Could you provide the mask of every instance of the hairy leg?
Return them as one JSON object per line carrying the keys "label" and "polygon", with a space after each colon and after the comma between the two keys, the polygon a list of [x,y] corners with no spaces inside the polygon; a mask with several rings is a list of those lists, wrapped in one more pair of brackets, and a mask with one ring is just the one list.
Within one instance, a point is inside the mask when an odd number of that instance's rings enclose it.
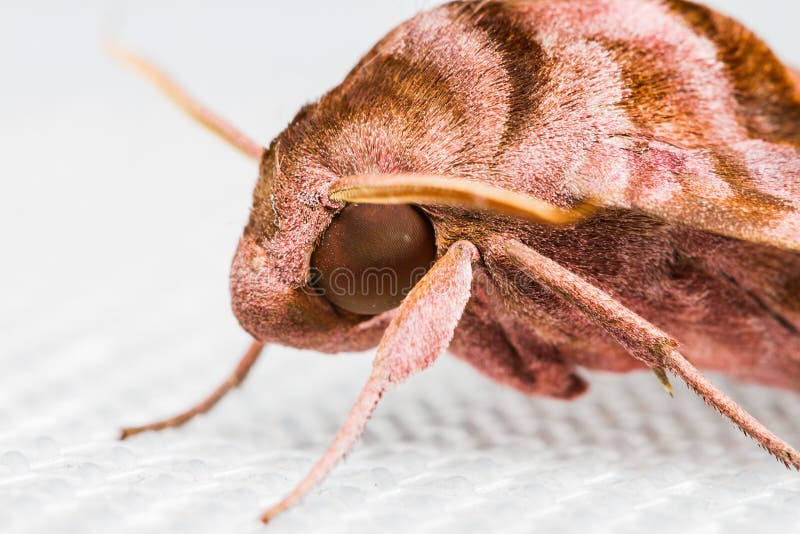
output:
{"label": "hairy leg", "polygon": [[363,432],[367,422],[389,385],[403,383],[408,377],[429,367],[448,346],[469,298],[472,279],[472,264],[480,257],[473,244],[461,241],[453,245],[406,297],[386,331],[378,348],[371,375],[329,449],[301,482],[280,502],[263,514],[262,521],[266,523],[299,501],[318,485],[347,454]]}
{"label": "hairy leg", "polygon": [[264,345],[256,340],[241,360],[237,367],[227,380],[216,389],[209,397],[190,409],[174,417],[144,426],[127,428],[122,430],[120,439],[124,440],[143,432],[156,431],[183,426],[195,417],[208,412],[229,392],[240,385],[245,379],[263,351]]}
{"label": "hairy leg", "polygon": [[550,259],[545,257],[518,241],[512,240],[504,244],[505,254],[527,275],[548,288],[581,311],[601,326],[631,353],[636,358],[652,368],[660,377],[664,368],[684,380],[688,386],[719,412],[727,417],[745,433],[753,438],[769,452],[788,467],[800,468],[800,454],[784,441],[774,434],[720,390],[686,359],[677,349],[678,343],[661,330],[627,308],[608,294]]}

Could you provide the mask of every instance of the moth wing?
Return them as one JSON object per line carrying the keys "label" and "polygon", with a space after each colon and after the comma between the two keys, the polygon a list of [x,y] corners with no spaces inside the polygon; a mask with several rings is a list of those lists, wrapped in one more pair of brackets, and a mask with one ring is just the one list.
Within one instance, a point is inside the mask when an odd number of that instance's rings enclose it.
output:
{"label": "moth wing", "polygon": [[[729,145],[691,148],[681,148],[672,144],[655,142],[629,156],[627,178],[623,185],[610,186],[602,180],[589,181],[582,192],[596,205],[613,208],[634,209],[670,223],[688,226],[711,233],[796,252],[800,252],[800,143],[791,136],[782,137],[782,131],[793,132],[789,124],[778,124],[774,137],[768,140],[760,137],[745,139]],[[800,131],[800,123],[794,127]]]}
{"label": "moth wing", "polygon": [[[674,224],[684,225],[711,233],[800,253],[800,207],[797,200],[790,200],[790,194],[796,197],[800,192],[800,182],[796,178],[798,173],[784,173],[775,168],[775,162],[763,161],[760,170],[770,174],[767,189],[745,176],[735,176],[735,184],[730,184],[722,194],[704,194],[691,184],[669,183],[655,187],[633,187],[628,196],[629,207]],[[704,182],[704,176],[695,176],[693,181],[689,176],[683,182]],[[791,165],[800,171],[800,158],[795,155]],[[775,194],[779,189],[791,193],[784,196]],[[674,192],[664,190],[674,186]]]}
{"label": "moth wing", "polygon": [[[664,2],[670,13],[681,18],[684,24],[716,49],[716,65],[699,61],[696,66],[708,65],[725,78],[712,95],[708,93],[708,80],[698,72],[679,82],[661,80],[649,72],[659,69],[659,52],[646,48],[632,49],[637,73],[650,83],[649,94],[675,95],[675,103],[680,111],[664,121],[645,121],[646,125],[633,135],[639,138],[639,146],[634,147],[627,186],[598,195],[600,199],[612,198],[620,205],[627,205],[673,223],[683,224],[709,232],[793,251],[800,251],[800,73],[784,64],[761,39],[735,20],[694,2]],[[643,110],[644,116],[656,108]],[[658,56],[648,60],[649,53]]]}

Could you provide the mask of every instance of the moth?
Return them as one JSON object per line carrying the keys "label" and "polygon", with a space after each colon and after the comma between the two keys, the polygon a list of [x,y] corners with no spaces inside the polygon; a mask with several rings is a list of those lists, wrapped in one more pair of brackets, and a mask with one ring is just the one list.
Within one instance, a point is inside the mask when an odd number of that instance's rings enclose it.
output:
{"label": "moth", "polygon": [[391,31],[358,63],[340,85],[301,110],[286,129],[265,149],[200,105],[153,65],[129,52],[117,50],[192,115],[261,165],[250,216],[231,267],[233,312],[255,341],[230,378],[206,400],[175,418],[123,431],[123,437],[180,425],[209,410],[244,379],[267,343],[332,353],[377,348],[372,374],[329,449],[300,484],[262,516],[265,523],[297,502],[325,478],[357,440],[386,389],[429,367],[446,349],[491,378],[524,394],[572,400],[588,389],[580,369],[625,372],[649,368],[671,394],[668,373],[674,375],[789,468],[800,468],[800,454],[759,422],[705,377],[701,370],[720,370],[736,378],[794,390],[800,385],[800,75],[783,64],[763,41],[736,21],[700,5],[682,0],[453,1],[420,14]]}

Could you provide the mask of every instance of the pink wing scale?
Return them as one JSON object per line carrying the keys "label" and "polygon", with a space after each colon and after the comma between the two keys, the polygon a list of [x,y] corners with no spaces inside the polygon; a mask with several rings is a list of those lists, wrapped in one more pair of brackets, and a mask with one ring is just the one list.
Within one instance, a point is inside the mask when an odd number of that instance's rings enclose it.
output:
{"label": "pink wing scale", "polygon": [[[609,208],[638,209],[669,222],[685,224],[706,231],[796,251],[800,250],[800,217],[797,207],[800,158],[795,145],[754,138],[743,116],[752,112],[736,100],[733,76],[720,58],[719,46],[669,10],[662,1],[606,0],[581,5],[577,2],[509,2],[530,21],[530,29],[554,61],[557,70],[543,89],[552,100],[548,106],[538,106],[529,126],[529,134],[505,155],[505,177],[522,178],[524,190],[548,199],[591,198]],[[800,113],[799,102],[786,102],[794,114]],[[577,84],[592,89],[578,93],[573,90]],[[675,111],[663,117],[657,117],[666,108]],[[637,88],[636,83],[648,85],[649,89]],[[737,165],[733,172],[724,165]],[[507,185],[520,188],[516,181]]]}

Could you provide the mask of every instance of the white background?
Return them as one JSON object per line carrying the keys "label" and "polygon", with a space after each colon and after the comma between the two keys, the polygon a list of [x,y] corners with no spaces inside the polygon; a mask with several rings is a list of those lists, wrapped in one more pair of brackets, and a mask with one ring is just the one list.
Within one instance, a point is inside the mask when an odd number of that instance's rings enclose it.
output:
{"label": "white background", "polygon": [[[167,415],[204,395],[228,373],[249,342],[229,310],[226,271],[246,218],[257,168],[184,117],[151,88],[102,52],[102,37],[111,34],[160,63],[210,105],[266,145],[303,105],[340,81],[359,56],[393,26],[433,1],[194,2],[0,1],[0,478],[0,532],[261,532],[256,515],[290,488],[326,447],[366,377],[370,355],[332,357],[278,348],[269,350],[246,385],[212,413],[184,429],[120,444],[114,440],[118,426]],[[448,356],[428,372],[386,397],[356,452],[317,493],[270,527],[270,532],[438,532],[451,527],[464,532],[752,532],[755,527],[790,532],[800,522],[800,476],[788,473],[679,386],[674,402],[664,395],[653,376],[591,376],[592,394],[572,404],[526,399],[488,382]],[[788,60],[800,64],[797,1],[714,1],[755,28]],[[796,395],[719,380],[732,394],[788,440],[800,445],[800,400]]]}

